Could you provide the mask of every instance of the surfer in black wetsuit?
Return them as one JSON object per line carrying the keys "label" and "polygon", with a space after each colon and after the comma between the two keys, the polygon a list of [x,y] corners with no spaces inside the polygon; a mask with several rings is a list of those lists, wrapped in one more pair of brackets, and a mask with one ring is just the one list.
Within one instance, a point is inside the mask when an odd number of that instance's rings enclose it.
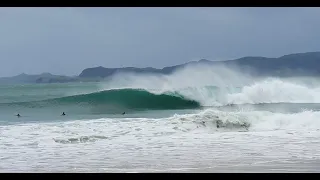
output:
{"label": "surfer in black wetsuit", "polygon": [[20,117],[21,117],[19,113],[15,116]]}
{"label": "surfer in black wetsuit", "polygon": [[126,113],[124,112],[121,114],[124,115]]}
{"label": "surfer in black wetsuit", "polygon": [[66,115],[64,111],[61,116],[65,116]]}
{"label": "surfer in black wetsuit", "polygon": [[216,123],[216,127],[219,128],[222,126],[222,121],[221,120],[217,120]]}

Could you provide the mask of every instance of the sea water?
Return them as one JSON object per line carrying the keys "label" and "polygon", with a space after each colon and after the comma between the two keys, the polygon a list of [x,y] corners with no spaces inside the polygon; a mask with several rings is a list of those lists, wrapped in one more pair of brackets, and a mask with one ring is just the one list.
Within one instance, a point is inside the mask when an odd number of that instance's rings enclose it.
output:
{"label": "sea water", "polygon": [[[188,78],[189,69],[169,76],[137,75],[119,75],[106,82],[86,83],[38,84],[0,85],[0,172],[320,172],[320,84],[316,78],[285,78],[267,77],[258,79],[241,75],[224,75],[204,69],[200,71],[193,70],[193,76]],[[67,114],[61,117],[62,112]],[[14,116],[19,113],[21,117]]]}

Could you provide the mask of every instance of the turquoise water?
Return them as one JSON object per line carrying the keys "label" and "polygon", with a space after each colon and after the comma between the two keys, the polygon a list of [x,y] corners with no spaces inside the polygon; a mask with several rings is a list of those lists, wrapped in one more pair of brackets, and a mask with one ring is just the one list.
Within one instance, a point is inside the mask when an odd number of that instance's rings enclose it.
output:
{"label": "turquoise water", "polygon": [[[47,84],[7,85],[0,86],[0,123],[8,124],[13,123],[42,122],[76,120],[83,120],[105,118],[161,118],[173,116],[175,114],[188,114],[198,112],[204,109],[212,108],[225,111],[237,111],[243,109],[252,109],[264,111],[279,112],[300,112],[302,109],[315,110],[320,110],[320,103],[297,103],[283,102],[267,103],[263,102],[253,104],[249,103],[231,104],[223,101],[224,104],[216,105],[219,100],[219,94],[221,97],[221,89],[214,86],[210,86],[198,88],[191,88],[189,87],[178,90],[155,92],[151,90],[142,89],[138,88],[134,89],[127,88],[121,89],[103,89],[103,83],[81,83]],[[233,95],[241,92],[241,88],[235,88],[233,89],[224,89],[225,95],[229,93]],[[62,111],[66,113],[66,116],[61,116]],[[210,98],[212,103],[206,104]],[[14,116],[19,113],[21,118]],[[127,114],[122,115],[123,111]]]}
{"label": "turquoise water", "polygon": [[[57,106],[55,107],[46,108],[27,106],[18,106],[17,104],[21,103],[25,103],[35,101],[39,101],[48,99],[55,98],[63,97],[71,95],[91,92],[96,91],[98,87],[96,83],[88,83],[84,84],[80,83],[75,84],[69,83],[71,84],[35,84],[13,85],[1,85],[0,88],[0,122],[4,123],[17,122],[21,121],[23,122],[36,121],[57,120],[64,119],[60,115],[62,111],[66,111],[65,108]],[[19,118],[15,116],[18,112],[23,117]]]}
{"label": "turquoise water", "polygon": [[[88,119],[111,118],[138,118],[136,117],[157,118],[171,116],[178,113],[190,113],[195,112],[195,109],[201,109],[200,105],[197,101],[188,100],[182,97],[172,95],[160,94],[153,94],[143,90],[128,89],[120,90],[105,90],[101,89],[101,83],[68,83],[64,84],[36,84],[0,86],[0,123],[8,124],[21,122],[25,123],[30,122],[38,122],[59,121]],[[62,112],[66,112],[67,116],[61,116]],[[19,118],[14,115],[19,113],[22,116]],[[125,116],[121,113],[126,112]]]}

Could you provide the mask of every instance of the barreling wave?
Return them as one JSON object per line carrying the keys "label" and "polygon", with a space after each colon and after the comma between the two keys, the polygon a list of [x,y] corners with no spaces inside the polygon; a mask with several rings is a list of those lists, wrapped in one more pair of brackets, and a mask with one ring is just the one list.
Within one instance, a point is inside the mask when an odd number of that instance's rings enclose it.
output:
{"label": "barreling wave", "polygon": [[3,107],[4,105],[11,106],[20,106],[32,108],[48,107],[57,106],[61,106],[65,105],[69,106],[96,107],[94,106],[116,108],[120,109],[143,110],[155,110],[178,109],[187,109],[198,108],[200,107],[200,103],[194,100],[188,99],[181,95],[177,93],[171,94],[155,94],[142,89],[110,89],[112,90],[107,90],[93,93],[76,95],[44,100],[38,101],[25,102],[5,103],[1,104]]}
{"label": "barreling wave", "polygon": [[78,114],[91,114],[118,113],[140,110],[163,110],[186,109],[196,109],[206,107],[213,107],[217,108],[224,107],[233,107],[237,108],[248,107],[253,107],[259,109],[270,109],[271,110],[275,107],[285,110],[290,109],[298,110],[302,107],[318,110],[320,101],[320,90],[319,86],[311,87],[305,85],[278,79],[265,79],[242,86],[227,86],[209,85],[196,87],[192,86],[184,87],[168,87],[164,89],[141,88],[132,88],[128,87],[115,89],[113,88],[106,90],[85,94],[81,94],[43,100],[23,102],[0,103],[0,109],[6,110],[6,106],[17,111],[22,111],[23,108],[47,108],[48,111],[52,111],[55,107],[54,111],[63,111],[74,112]]}

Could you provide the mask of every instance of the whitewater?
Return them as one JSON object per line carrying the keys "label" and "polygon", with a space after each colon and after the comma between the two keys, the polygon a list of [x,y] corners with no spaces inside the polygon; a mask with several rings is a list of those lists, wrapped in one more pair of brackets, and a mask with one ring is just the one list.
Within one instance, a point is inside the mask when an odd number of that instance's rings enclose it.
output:
{"label": "whitewater", "polygon": [[[215,67],[192,65],[168,75],[159,75],[117,74],[103,82],[93,83],[42,84],[30,85],[0,85],[0,172],[320,172],[320,81],[315,77],[292,77],[288,78],[270,77],[255,77],[243,71],[222,67]],[[22,114],[20,118],[13,116],[18,113]],[[66,112],[67,116],[61,116],[61,112]]]}

